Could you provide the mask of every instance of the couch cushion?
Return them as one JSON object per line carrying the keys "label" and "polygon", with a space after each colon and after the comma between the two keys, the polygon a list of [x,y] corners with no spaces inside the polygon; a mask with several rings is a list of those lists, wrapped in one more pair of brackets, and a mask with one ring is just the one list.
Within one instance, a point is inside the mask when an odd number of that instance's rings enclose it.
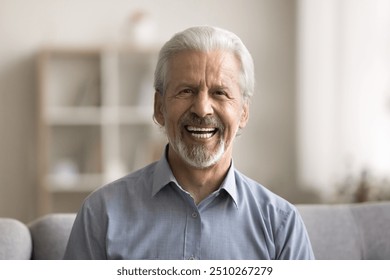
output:
{"label": "couch cushion", "polygon": [[351,208],[353,216],[357,226],[359,229],[362,248],[363,259],[380,260],[378,259],[389,260],[390,258],[390,203],[386,202],[381,203],[367,203],[352,205]]}
{"label": "couch cushion", "polygon": [[0,260],[27,260],[31,258],[32,247],[32,243],[30,233],[26,225],[17,220],[8,218],[0,218]]}
{"label": "couch cushion", "polygon": [[357,227],[350,205],[298,205],[297,207],[304,221],[310,238],[316,259],[322,260],[326,259],[331,260],[339,260],[348,259],[350,260],[363,258],[363,250],[360,233],[360,228]]}
{"label": "couch cushion", "polygon": [[29,226],[31,233],[33,245],[32,259],[43,260],[55,260],[62,259],[65,251],[66,246],[70,233],[76,214],[51,214],[42,217],[32,222]]}

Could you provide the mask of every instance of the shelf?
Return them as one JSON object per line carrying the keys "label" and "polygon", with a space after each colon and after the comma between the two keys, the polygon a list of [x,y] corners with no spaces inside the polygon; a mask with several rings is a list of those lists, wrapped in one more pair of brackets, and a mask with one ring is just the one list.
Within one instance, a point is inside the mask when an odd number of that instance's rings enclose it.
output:
{"label": "shelf", "polygon": [[50,125],[97,125],[113,123],[140,124],[153,124],[153,108],[149,106],[145,106],[139,107],[133,106],[131,107],[121,107],[117,108],[107,107],[102,108],[92,107],[55,107],[47,109],[45,120]]}
{"label": "shelf", "polygon": [[47,109],[45,119],[48,124],[53,125],[96,125],[101,124],[102,118],[102,110],[98,107],[52,107]]}
{"label": "shelf", "polygon": [[119,113],[119,121],[120,123],[131,124],[147,124],[151,125],[154,124],[153,121],[153,107],[151,106],[131,106],[133,107],[127,106],[129,107],[120,107],[118,111]]}
{"label": "shelf", "polygon": [[75,196],[80,198],[106,183],[116,179],[160,157],[165,138],[153,122],[153,101],[154,97],[153,78],[153,70],[157,56],[157,51],[152,49],[144,50],[130,47],[126,48],[116,46],[83,48],[57,46],[52,48],[46,48],[38,55],[38,95],[39,99],[38,118],[38,153],[39,167],[38,180],[39,192],[38,197],[41,215],[51,212],[55,209],[79,210],[71,200]]}
{"label": "shelf", "polygon": [[104,184],[104,177],[100,174],[68,174],[56,175],[52,174],[47,176],[46,181],[48,187],[48,191],[53,193],[74,192],[90,192],[96,189]]}

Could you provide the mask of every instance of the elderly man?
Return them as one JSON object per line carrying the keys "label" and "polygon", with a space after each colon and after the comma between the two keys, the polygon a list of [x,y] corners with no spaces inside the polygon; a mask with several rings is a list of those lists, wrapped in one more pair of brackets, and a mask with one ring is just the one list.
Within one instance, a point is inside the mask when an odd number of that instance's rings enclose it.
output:
{"label": "elderly man", "polygon": [[165,130],[168,143],[160,160],[103,187],[94,192],[86,199],[75,220],[65,255],[66,259],[302,259],[314,259],[313,253],[305,227],[295,207],[238,171],[233,164],[232,156],[234,137],[247,125],[249,113],[249,100],[254,90],[254,69],[251,55],[238,37],[230,32],[219,28],[205,26],[190,28],[174,35],[161,49],[155,73],[154,120]]}

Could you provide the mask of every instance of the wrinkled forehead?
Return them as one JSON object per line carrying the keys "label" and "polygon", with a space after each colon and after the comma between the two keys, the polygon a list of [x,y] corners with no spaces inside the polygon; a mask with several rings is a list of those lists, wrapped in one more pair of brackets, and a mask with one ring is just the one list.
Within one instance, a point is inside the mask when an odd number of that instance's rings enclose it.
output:
{"label": "wrinkled forehead", "polygon": [[219,79],[234,82],[238,82],[240,74],[240,64],[238,58],[233,53],[219,50],[207,52],[188,50],[186,51],[182,51],[171,57],[167,64],[166,75],[165,79],[167,84],[178,78],[183,79],[185,78],[190,79]]}

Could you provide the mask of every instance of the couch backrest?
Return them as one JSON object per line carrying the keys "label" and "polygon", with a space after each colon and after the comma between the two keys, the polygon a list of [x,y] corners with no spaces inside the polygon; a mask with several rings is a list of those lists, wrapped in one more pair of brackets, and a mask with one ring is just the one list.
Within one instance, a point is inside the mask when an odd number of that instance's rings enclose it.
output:
{"label": "couch backrest", "polygon": [[298,205],[297,207],[303,219],[309,234],[315,255],[317,259],[323,259],[338,260],[347,259],[351,260],[356,259],[390,259],[390,202],[379,203],[374,203],[351,204],[345,205]]}
{"label": "couch backrest", "polygon": [[31,258],[32,248],[32,242],[29,230],[26,225],[19,221],[14,219],[8,218],[0,218],[0,260],[27,260]]}
{"label": "couch backrest", "polygon": [[32,259],[41,260],[58,260],[63,258],[63,257],[70,233],[76,214],[51,214],[42,217],[28,225],[32,236],[33,244]]}
{"label": "couch backrest", "polygon": [[[311,240],[316,259],[340,260],[345,259],[385,259],[390,260],[390,201],[381,203],[371,203],[340,205],[296,205],[304,221]],[[31,223],[27,226],[17,220],[0,218],[0,259],[62,259],[72,226],[75,218],[75,214],[50,214]]]}

